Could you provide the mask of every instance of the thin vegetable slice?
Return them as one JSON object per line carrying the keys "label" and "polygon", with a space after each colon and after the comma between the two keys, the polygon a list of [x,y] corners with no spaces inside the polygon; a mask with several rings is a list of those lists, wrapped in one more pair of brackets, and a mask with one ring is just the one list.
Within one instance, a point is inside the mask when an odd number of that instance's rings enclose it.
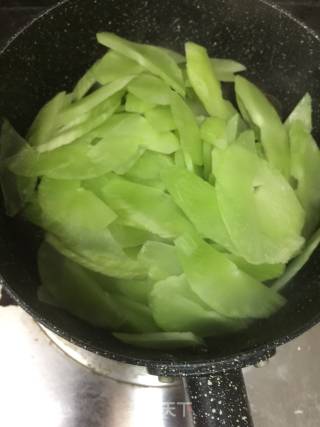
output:
{"label": "thin vegetable slice", "polygon": [[152,110],[155,106],[155,105],[140,99],[133,94],[132,93],[128,93],[126,100],[125,107],[125,111],[130,112],[136,113],[143,114],[150,110]]}
{"label": "thin vegetable slice", "polygon": [[235,74],[238,73],[242,72],[246,70],[246,67],[242,64],[236,61],[228,59],[214,58],[212,58],[211,61],[213,67],[214,73],[219,81],[226,82],[233,82],[235,78]]}
{"label": "thin vegetable slice", "polygon": [[289,126],[293,123],[297,121],[303,122],[302,123],[307,131],[310,132],[312,131],[312,101],[311,97],[309,93],[306,93],[303,98],[302,98],[289,116],[287,120],[286,121],[286,125]]}
{"label": "thin vegetable slice", "polygon": [[197,236],[185,235],[176,240],[176,245],[178,249],[180,260],[184,270],[187,279],[193,291],[207,304],[214,310],[227,317],[236,318],[265,318],[270,316],[285,304],[285,299],[277,293],[243,272],[224,255],[216,250],[211,246],[202,241]]}
{"label": "thin vegetable slice", "polygon": [[145,116],[146,118],[153,128],[159,132],[166,132],[171,131],[176,129],[176,125],[170,108],[165,106],[159,106],[155,108],[146,112]]}
{"label": "thin vegetable slice", "polygon": [[114,34],[105,32],[105,33],[97,33],[97,39],[99,43],[110,48],[123,55],[135,61],[144,67],[152,73],[160,77],[182,95],[184,95],[184,86],[181,71],[173,58],[164,50],[153,46],[139,44],[125,40]]}
{"label": "thin vegetable slice", "polygon": [[113,334],[116,338],[125,343],[131,345],[144,348],[166,350],[173,350],[181,348],[195,347],[204,346],[205,344],[201,338],[190,332],[157,332],[159,333],[139,334],[135,334],[115,333]]}
{"label": "thin vegetable slice", "polygon": [[133,94],[140,99],[150,104],[166,106],[166,105],[170,105],[170,99],[171,91],[169,86],[161,79],[153,75],[149,74],[141,74],[129,83],[128,88],[129,93]]}

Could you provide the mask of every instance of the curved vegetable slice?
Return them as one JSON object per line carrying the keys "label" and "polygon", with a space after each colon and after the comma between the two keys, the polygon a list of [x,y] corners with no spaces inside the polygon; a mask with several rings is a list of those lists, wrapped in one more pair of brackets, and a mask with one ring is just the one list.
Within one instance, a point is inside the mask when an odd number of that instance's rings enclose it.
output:
{"label": "curved vegetable slice", "polygon": [[217,200],[222,217],[237,253],[252,264],[277,263],[285,263],[298,252],[304,242],[301,234],[305,219],[305,213],[296,197],[292,188],[280,173],[276,170],[271,168],[268,163],[249,150],[237,144],[233,144],[223,151],[220,161],[215,170]]}
{"label": "curved vegetable slice", "polygon": [[285,299],[277,293],[243,272],[223,254],[204,242],[196,236],[184,235],[176,240],[176,244],[181,262],[187,279],[193,292],[197,294],[200,298],[214,310],[227,317],[236,318],[267,318],[275,312],[285,304]]}
{"label": "curved vegetable slice", "polygon": [[173,167],[166,170],[163,175],[166,186],[174,201],[182,210],[203,237],[208,238],[218,243],[229,250],[233,250],[233,245],[220,213],[215,188],[196,175],[184,169]]}
{"label": "curved vegetable slice", "polygon": [[262,282],[278,278],[284,273],[285,269],[285,264],[250,264],[244,259],[233,254],[225,254],[233,263],[237,265],[237,267],[250,276]]}
{"label": "curved vegetable slice", "polygon": [[178,331],[183,332],[191,331],[201,336],[212,336],[239,330],[247,325],[245,321],[238,319],[230,319],[219,314],[209,308],[206,309],[196,301],[197,296],[192,292],[184,276],[177,277],[169,277],[165,280],[156,283],[150,295],[150,306],[156,323],[164,330],[170,332]]}
{"label": "curved vegetable slice", "polygon": [[166,132],[171,131],[176,129],[176,125],[170,108],[165,106],[158,106],[153,109],[146,112],[145,116],[146,118],[153,128],[159,132]]}
{"label": "curved vegetable slice", "polygon": [[308,261],[314,252],[318,247],[320,243],[320,228],[314,234],[303,249],[301,253],[295,259],[291,261],[286,270],[283,276],[276,280],[272,286],[273,289],[277,291],[281,291],[288,282],[301,270]]}
{"label": "curved vegetable slice", "polygon": [[315,141],[312,136],[301,121],[295,121],[290,124],[289,129],[291,156],[291,176],[295,178],[297,184],[296,193],[298,198],[306,212],[306,223],[304,229],[304,235],[308,237],[312,233],[319,222],[320,202],[320,151]]}
{"label": "curved vegetable slice", "polygon": [[306,131],[311,132],[312,130],[312,101],[311,97],[309,93],[306,93],[304,97],[301,99],[288,118],[285,125],[289,126],[293,123],[297,121],[300,121],[304,126],[306,130]]}
{"label": "curved vegetable slice", "polygon": [[131,227],[125,226],[116,222],[116,221],[109,225],[109,229],[115,239],[120,245],[123,249],[130,248],[140,246],[144,244],[147,240],[152,238],[154,236],[147,231]]}
{"label": "curved vegetable slice", "polygon": [[157,332],[159,333],[137,334],[113,333],[116,338],[125,343],[131,345],[144,348],[155,349],[161,349],[172,350],[181,348],[196,347],[205,345],[204,341],[201,338],[190,332]]}
{"label": "curved vegetable slice", "polygon": [[165,51],[163,49],[152,46],[140,44],[128,41],[114,34],[105,32],[97,34],[97,39],[99,43],[114,50],[123,55],[135,61],[152,73],[160,77],[182,95],[184,95],[184,85],[181,72],[174,59]]}
{"label": "curved vegetable slice", "polygon": [[117,291],[131,300],[138,302],[147,306],[149,301],[149,296],[155,283],[147,279],[145,280],[134,280],[116,279],[115,282],[115,286]]}
{"label": "curved vegetable slice", "polygon": [[139,184],[133,183],[117,176],[113,176],[109,178],[101,178],[86,182],[86,186],[92,190],[118,214],[120,219],[123,224],[141,229],[147,230],[164,238],[172,238],[176,237],[183,232],[190,230],[192,226],[183,215],[168,195],[164,194],[161,190]]}
{"label": "curved vegetable slice", "polygon": [[114,299],[106,292],[101,289],[90,272],[86,270],[79,265],[62,256],[52,247],[47,243],[43,243],[39,250],[38,261],[39,270],[42,283],[49,291],[53,296],[56,303],[69,312],[95,326],[118,329],[124,321],[124,316]]}
{"label": "curved vegetable slice", "polygon": [[165,279],[170,276],[173,276],[182,274],[182,271],[175,246],[160,242],[152,241],[147,241],[143,246],[139,253],[138,258],[148,269],[148,274],[151,279],[156,281]]}
{"label": "curved vegetable slice", "polygon": [[28,132],[27,138],[29,143],[34,146],[38,146],[46,142],[51,139],[56,128],[58,119],[58,115],[62,109],[66,107],[70,103],[70,99],[66,93],[67,92],[60,92],[52,99],[48,103],[43,106],[37,115]]}
{"label": "curved vegetable slice", "polygon": [[246,67],[242,64],[236,61],[228,59],[214,58],[212,58],[211,61],[213,67],[214,73],[219,81],[226,82],[233,82],[235,78],[235,74],[246,70]]}
{"label": "curved vegetable slice", "polygon": [[170,105],[170,100],[171,90],[169,86],[161,79],[153,75],[147,74],[141,74],[130,82],[128,86],[128,92],[133,94],[140,99],[150,104],[166,106],[166,105]]}
{"label": "curved vegetable slice", "polygon": [[235,80],[235,87],[238,104],[241,111],[245,119],[249,119],[253,124],[259,128],[261,141],[263,145],[267,158],[271,164],[281,172],[287,179],[289,175],[289,145],[287,132],[285,127],[282,123],[278,113],[262,92],[252,83],[238,75]]}
{"label": "curved vegetable slice", "polygon": [[231,117],[235,112],[231,104],[224,100],[223,98],[221,85],[216,76],[210,59],[205,48],[194,43],[188,42],[186,46],[187,71],[189,79],[194,90],[210,115],[226,119]]}
{"label": "curved vegetable slice", "polygon": [[174,120],[180,136],[181,144],[185,159],[187,163],[186,157],[191,158],[190,159],[194,165],[203,165],[201,140],[200,135],[200,131],[194,115],[186,103],[178,94],[172,93],[171,98],[171,107]]}
{"label": "curved vegetable slice", "polygon": [[136,113],[143,114],[150,110],[151,110],[156,106],[137,97],[133,94],[132,93],[128,93],[126,100],[125,107],[125,111],[130,112]]}

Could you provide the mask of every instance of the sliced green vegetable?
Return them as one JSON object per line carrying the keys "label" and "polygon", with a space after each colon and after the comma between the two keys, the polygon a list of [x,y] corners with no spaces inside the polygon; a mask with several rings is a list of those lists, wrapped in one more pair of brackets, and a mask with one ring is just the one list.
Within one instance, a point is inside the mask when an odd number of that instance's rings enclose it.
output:
{"label": "sliced green vegetable", "polygon": [[301,234],[305,219],[305,213],[295,195],[293,190],[281,174],[276,170],[270,167],[268,163],[246,148],[236,144],[232,144],[222,153],[215,169],[216,183],[216,191],[219,209],[237,253],[249,262],[254,264],[275,263],[285,263],[298,252],[304,242]]}
{"label": "sliced green vegetable", "polygon": [[143,245],[147,240],[152,238],[154,236],[147,231],[131,227],[126,226],[119,224],[116,221],[109,225],[109,229],[115,239],[120,245],[123,248],[129,248]]}
{"label": "sliced green vegetable", "polygon": [[201,125],[201,138],[206,142],[218,148],[223,149],[228,145],[227,132],[227,123],[225,120],[218,117],[207,117]]}
{"label": "sliced green vegetable", "polygon": [[144,348],[155,349],[160,349],[172,350],[181,348],[196,347],[205,345],[204,341],[191,332],[157,332],[159,333],[139,334],[135,334],[115,333],[113,334],[116,338],[125,343],[131,345]]}
{"label": "sliced green vegetable", "polygon": [[125,107],[125,111],[130,112],[136,113],[143,114],[150,110],[151,110],[156,106],[137,97],[133,94],[132,93],[128,93],[126,100]]}
{"label": "sliced green vegetable", "polygon": [[155,108],[146,112],[145,116],[148,121],[153,128],[159,132],[166,132],[171,131],[176,129],[176,125],[170,108],[165,106],[159,106]]}
{"label": "sliced green vegetable", "polygon": [[125,40],[114,34],[105,32],[105,33],[97,33],[97,39],[99,43],[135,61],[152,73],[160,77],[180,94],[184,95],[185,91],[181,72],[174,59],[165,51],[154,46],[145,45],[132,42]]}
{"label": "sliced green vegetable", "polygon": [[260,130],[260,136],[268,161],[286,177],[289,177],[289,145],[287,132],[285,127],[282,123],[278,113],[265,96],[256,86],[241,76],[237,76],[235,80],[235,89],[239,107],[245,119],[249,119]]}
{"label": "sliced green vegetable", "polygon": [[93,67],[100,61],[99,59],[94,65],[94,66],[88,69],[86,73],[79,79],[73,90],[72,95],[75,100],[78,101],[84,97],[90,90],[94,85],[96,83],[96,79],[92,71]]}
{"label": "sliced green vegetable", "polygon": [[234,110],[230,103],[229,103],[223,99],[221,86],[214,72],[212,64],[205,48],[194,43],[190,42],[186,44],[187,71],[189,79],[193,88],[205,107],[209,115],[219,117],[225,119],[230,118],[233,114]]}
{"label": "sliced green vegetable", "polygon": [[173,238],[192,227],[176,206],[170,197],[158,189],[134,183],[114,175],[111,179],[101,178],[86,182],[87,187],[91,189],[117,213],[123,224],[145,230],[149,231],[164,238]]}
{"label": "sliced green vegetable", "polygon": [[156,323],[164,330],[169,332],[174,331],[186,332],[191,331],[201,336],[213,336],[239,330],[247,324],[239,319],[230,319],[219,314],[209,308],[205,309],[196,299],[197,297],[191,290],[186,278],[183,275],[178,277],[169,277],[165,280],[158,282],[152,291],[150,297],[150,306]]}
{"label": "sliced green vegetable", "polygon": [[202,151],[200,135],[200,131],[198,125],[194,116],[192,112],[183,99],[177,94],[172,93],[171,98],[171,104],[172,112],[177,129],[180,136],[180,140],[186,163],[190,160],[195,165],[202,165],[203,161],[202,155]]}
{"label": "sliced green vegetable", "polygon": [[228,59],[213,58],[211,61],[213,67],[214,73],[218,80],[224,82],[233,82],[235,78],[235,74],[246,70],[246,67],[240,63],[236,61]]}
{"label": "sliced green vegetable", "polygon": [[242,258],[237,256],[233,254],[227,254],[227,256],[233,263],[237,265],[237,267],[252,277],[262,282],[278,278],[284,273],[285,269],[285,264],[251,264]]}
{"label": "sliced green vegetable", "polygon": [[149,74],[141,74],[129,83],[128,88],[129,93],[133,94],[140,99],[147,103],[157,105],[161,105],[165,106],[170,104],[171,89],[163,80],[153,75]]}
{"label": "sliced green vegetable", "polygon": [[149,296],[155,283],[147,279],[148,280],[132,280],[116,279],[116,289],[122,294],[131,300],[138,302],[142,304],[148,305],[149,300]]}
{"label": "sliced green vegetable", "polygon": [[47,243],[43,243],[39,250],[38,261],[39,270],[42,283],[49,292],[53,295],[54,299],[60,306],[76,316],[95,326],[118,329],[124,321],[124,312],[121,312],[115,300],[106,292],[101,290],[91,273],[72,261],[62,256],[52,247]]}
{"label": "sliced green vegetable", "polygon": [[307,131],[310,132],[312,131],[312,101],[311,97],[309,93],[306,93],[302,99],[301,99],[288,118],[285,125],[289,126],[293,123],[297,121],[303,122],[302,123]]}
{"label": "sliced green vegetable", "polygon": [[182,266],[192,290],[207,304],[214,310],[227,317],[236,318],[264,318],[268,317],[275,312],[285,304],[285,299],[274,291],[252,278],[242,271],[223,254],[214,249],[213,247],[194,236],[188,235],[184,235],[176,240],[176,244]]}
{"label": "sliced green vegetable", "polygon": [[301,270],[308,261],[314,252],[318,247],[320,243],[320,228],[314,234],[303,249],[301,253],[289,264],[283,276],[278,279],[273,285],[272,288],[277,291],[281,291],[288,282]]}
{"label": "sliced green vegetable", "polygon": [[184,169],[173,167],[165,171],[163,175],[166,186],[174,201],[182,210],[203,237],[208,238],[231,250],[233,249],[233,245],[222,218],[217,201],[215,188],[201,178],[190,172]]}
{"label": "sliced green vegetable", "polygon": [[182,271],[175,246],[168,244],[160,242],[152,241],[147,241],[143,246],[137,258],[145,265],[148,270],[148,274],[150,278],[155,281],[166,279],[168,277],[182,274]]}

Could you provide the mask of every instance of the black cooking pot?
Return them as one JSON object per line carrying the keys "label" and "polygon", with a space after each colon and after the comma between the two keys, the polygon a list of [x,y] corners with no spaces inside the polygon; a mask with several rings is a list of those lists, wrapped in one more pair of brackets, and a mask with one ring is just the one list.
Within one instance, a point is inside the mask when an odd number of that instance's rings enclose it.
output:
{"label": "black cooking pot", "polygon": [[[0,56],[0,112],[12,122],[23,134],[40,106],[59,90],[70,89],[87,68],[104,50],[94,40],[97,31],[111,31],[135,41],[155,44],[183,51],[184,42],[190,40],[205,45],[212,56],[233,58],[247,65],[249,78],[260,85],[265,92],[276,96],[284,117],[308,89],[315,100],[320,99],[320,40],[317,35],[283,11],[263,0],[77,0],[69,0],[52,9],[35,21],[14,38]],[[138,349],[121,343],[105,330],[94,328],[63,311],[38,301],[36,291],[39,282],[35,259],[38,241],[34,231],[5,216],[2,208],[0,219],[0,271],[8,291],[19,304],[37,320],[56,333],[78,345],[107,357],[132,364],[145,365],[151,374],[165,376],[184,376],[199,426],[247,426],[252,424],[247,408],[246,395],[240,368],[268,358],[275,352],[276,347],[304,332],[320,320],[320,275],[319,250],[284,291],[289,303],[271,319],[258,321],[245,331],[228,337],[207,339],[207,351],[185,350],[166,352]],[[318,102],[315,106],[316,137],[319,132],[320,115]]]}

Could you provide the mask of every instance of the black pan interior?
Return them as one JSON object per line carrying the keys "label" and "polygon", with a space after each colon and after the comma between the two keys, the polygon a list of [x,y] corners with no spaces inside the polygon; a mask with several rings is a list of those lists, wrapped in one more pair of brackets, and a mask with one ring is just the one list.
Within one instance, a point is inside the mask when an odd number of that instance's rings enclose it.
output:
{"label": "black pan interior", "polygon": [[[299,23],[273,6],[257,0],[161,0],[70,0],[43,16],[22,32],[0,56],[0,113],[8,118],[23,134],[40,106],[56,92],[65,89],[69,90],[90,64],[105,50],[95,43],[95,32],[106,30],[139,42],[148,42],[182,51],[185,40],[191,40],[207,46],[211,56],[235,58],[247,65],[249,77],[277,99],[284,117],[305,92],[309,91],[314,99],[315,133],[319,138],[320,60],[320,41],[316,35]],[[61,311],[38,302],[36,295],[38,280],[35,264],[37,240],[36,231],[7,218],[2,213],[0,217],[0,271],[9,289],[21,305],[37,319],[66,338],[101,354],[138,364],[184,362],[195,363],[232,358],[234,355],[268,345],[274,346],[301,332],[316,321],[320,314],[320,275],[319,250],[307,265],[287,288],[285,293],[289,301],[286,307],[271,319],[257,323],[244,333],[230,337],[209,340],[208,350],[204,352],[186,351],[167,353],[135,349],[121,344],[105,331],[93,328]]]}

